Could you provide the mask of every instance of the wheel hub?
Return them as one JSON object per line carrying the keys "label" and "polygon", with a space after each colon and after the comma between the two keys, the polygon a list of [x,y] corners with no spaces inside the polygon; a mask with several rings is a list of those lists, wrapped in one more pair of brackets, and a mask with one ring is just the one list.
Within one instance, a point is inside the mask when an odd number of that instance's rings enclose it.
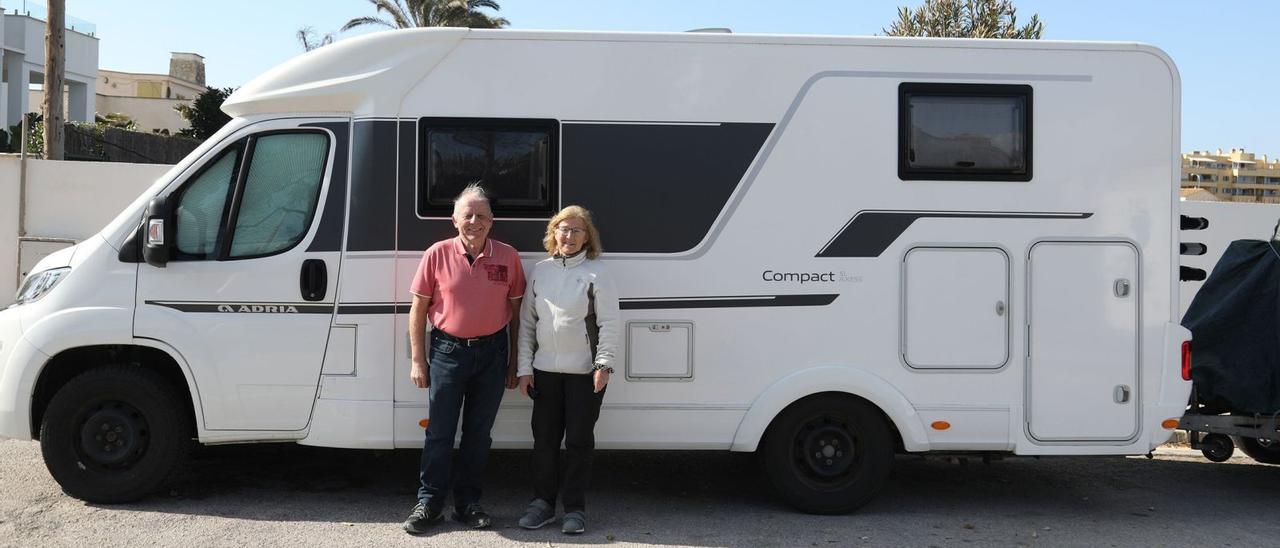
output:
{"label": "wheel hub", "polygon": [[119,468],[128,467],[145,452],[149,438],[149,431],[145,418],[133,407],[120,402],[107,402],[95,408],[88,413],[80,429],[79,452],[89,463],[110,468]]}
{"label": "wheel hub", "polygon": [[796,443],[799,450],[801,468],[811,476],[823,480],[831,480],[847,474],[851,471],[856,460],[856,438],[846,424],[832,417],[817,417],[808,422],[797,432]]}

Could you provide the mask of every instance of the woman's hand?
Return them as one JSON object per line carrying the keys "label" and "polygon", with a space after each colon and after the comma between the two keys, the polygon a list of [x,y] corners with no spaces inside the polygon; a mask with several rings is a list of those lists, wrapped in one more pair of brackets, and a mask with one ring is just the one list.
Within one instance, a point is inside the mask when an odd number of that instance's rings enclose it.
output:
{"label": "woman's hand", "polygon": [[517,388],[524,396],[529,397],[529,390],[533,385],[533,375],[525,375],[523,376],[519,376],[517,382]]}
{"label": "woman's hand", "polygon": [[605,388],[609,381],[610,374],[605,369],[595,370],[593,378],[594,382],[594,393],[599,393]]}

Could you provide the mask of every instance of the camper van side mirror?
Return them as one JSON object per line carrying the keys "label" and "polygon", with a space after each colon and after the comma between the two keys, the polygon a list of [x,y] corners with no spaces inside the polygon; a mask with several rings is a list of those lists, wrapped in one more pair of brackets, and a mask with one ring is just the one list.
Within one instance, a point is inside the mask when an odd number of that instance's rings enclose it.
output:
{"label": "camper van side mirror", "polygon": [[148,207],[144,223],[142,228],[143,232],[142,252],[145,263],[158,267],[165,267],[170,257],[170,250],[172,230],[171,214],[167,197],[161,196],[152,199]]}

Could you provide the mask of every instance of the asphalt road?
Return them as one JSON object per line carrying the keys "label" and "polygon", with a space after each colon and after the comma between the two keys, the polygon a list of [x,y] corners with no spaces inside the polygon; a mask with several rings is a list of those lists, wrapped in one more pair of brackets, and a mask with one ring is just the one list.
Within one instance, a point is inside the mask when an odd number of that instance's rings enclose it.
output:
{"label": "asphalt road", "polygon": [[599,452],[591,491],[589,531],[580,537],[565,537],[553,525],[538,531],[520,530],[514,523],[528,498],[529,452],[500,450],[491,457],[485,502],[498,523],[490,530],[470,531],[448,521],[432,536],[417,539],[401,533],[400,524],[414,502],[418,454],[414,451],[376,452],[271,445],[206,448],[199,453],[187,476],[170,491],[129,505],[94,506],[65,496],[44,469],[36,442],[0,441],[0,546],[251,546],[255,545],[410,546],[474,546],[603,544],[717,546],[965,546],[1273,546],[1280,535],[1280,522],[1274,519],[1280,467],[1256,464],[1239,454],[1228,462],[1214,465],[1188,449],[1161,449],[1154,460],[1143,458],[1010,458],[990,463],[900,456],[885,491],[861,511],[847,516],[811,516],[797,513],[775,501],[752,456],[726,453]]}

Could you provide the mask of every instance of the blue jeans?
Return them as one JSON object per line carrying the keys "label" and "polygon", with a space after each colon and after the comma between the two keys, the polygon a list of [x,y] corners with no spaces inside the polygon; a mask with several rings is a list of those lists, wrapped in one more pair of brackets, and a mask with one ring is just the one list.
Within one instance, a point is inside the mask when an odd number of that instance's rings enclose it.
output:
{"label": "blue jeans", "polygon": [[[455,509],[480,501],[483,474],[492,440],[490,435],[505,388],[509,342],[504,333],[481,345],[472,347],[432,336],[429,363],[429,420],[421,459],[419,500],[430,508],[441,509],[451,485]],[[457,462],[453,462],[453,446],[460,416],[462,420],[462,434]]]}

